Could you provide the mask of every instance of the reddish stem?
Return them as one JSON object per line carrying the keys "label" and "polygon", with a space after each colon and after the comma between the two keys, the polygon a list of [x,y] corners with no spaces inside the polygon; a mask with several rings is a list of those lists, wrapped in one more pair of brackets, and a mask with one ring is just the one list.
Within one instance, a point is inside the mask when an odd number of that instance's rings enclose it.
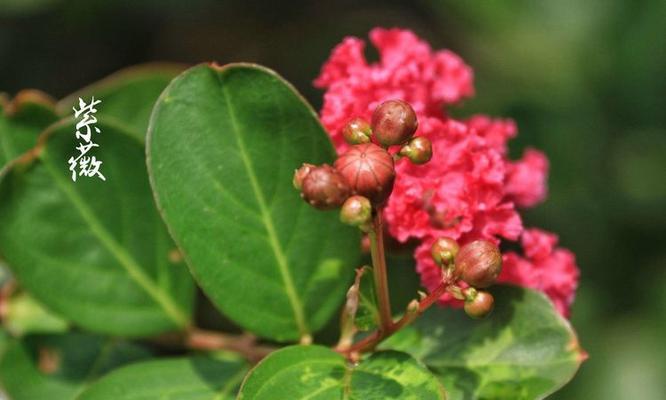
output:
{"label": "reddish stem", "polygon": [[378,308],[380,320],[380,325],[379,330],[387,332],[391,330],[393,325],[389,294],[387,272],[384,247],[383,229],[382,214],[381,209],[377,209],[373,218],[373,223],[372,228],[369,233],[373,271],[374,282],[377,296]]}
{"label": "reddish stem", "polygon": [[360,353],[373,350],[379,343],[389,337],[394,333],[408,325],[435,303],[447,290],[449,283],[448,281],[442,281],[438,287],[436,288],[420,301],[415,309],[409,308],[401,318],[396,323],[392,323],[388,330],[378,329],[374,332],[356,343],[343,352],[349,357],[354,353]]}

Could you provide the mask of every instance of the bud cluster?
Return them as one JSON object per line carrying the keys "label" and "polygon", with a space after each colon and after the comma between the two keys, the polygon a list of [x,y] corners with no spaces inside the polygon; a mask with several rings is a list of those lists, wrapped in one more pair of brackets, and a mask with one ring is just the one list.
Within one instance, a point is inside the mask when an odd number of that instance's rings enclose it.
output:
{"label": "bud cluster", "polygon": [[452,283],[453,292],[460,295],[459,299],[465,300],[464,310],[471,318],[483,318],[492,311],[494,303],[493,296],[488,292],[479,290],[490,286],[495,283],[501,271],[502,263],[502,258],[499,248],[492,242],[485,240],[478,240],[470,242],[460,248],[456,241],[450,238],[443,237],[436,240],[432,245],[431,254],[434,261],[442,268],[445,279],[454,282],[459,279],[470,286],[463,290]]}
{"label": "bud cluster", "polygon": [[430,142],[425,137],[413,137],[418,125],[416,114],[409,104],[401,100],[389,100],[379,105],[373,113],[371,124],[359,117],[350,120],[343,129],[343,137],[352,146],[334,162],[333,166],[305,164],[294,172],[293,184],[301,193],[301,197],[313,207],[323,210],[329,210],[342,207],[340,218],[345,223],[367,230],[372,217],[373,207],[377,208],[383,206],[392,192],[396,174],[393,155],[389,151],[390,146],[401,146],[394,157],[405,157],[417,164],[427,163],[433,155]]}

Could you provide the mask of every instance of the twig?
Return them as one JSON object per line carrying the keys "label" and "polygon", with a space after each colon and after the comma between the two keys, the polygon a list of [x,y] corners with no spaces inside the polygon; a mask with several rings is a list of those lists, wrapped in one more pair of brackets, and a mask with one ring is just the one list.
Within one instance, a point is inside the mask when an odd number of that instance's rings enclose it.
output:
{"label": "twig", "polygon": [[184,348],[192,350],[207,351],[213,351],[224,350],[238,353],[252,363],[256,363],[278,348],[257,343],[257,339],[254,335],[247,333],[237,335],[214,331],[205,330],[195,327],[191,327],[186,330],[187,331],[162,335],[151,339],[151,342],[168,347]]}
{"label": "twig", "polygon": [[234,335],[213,331],[209,331],[196,328],[191,328],[186,334],[184,342],[185,346],[191,349],[209,351],[222,350],[226,350],[238,353],[242,355],[252,363],[256,363],[278,348],[271,346],[258,344],[257,339],[254,335],[247,333],[240,335]]}
{"label": "twig", "polygon": [[442,281],[439,286],[420,301],[415,300],[411,302],[403,316],[395,323],[391,324],[389,329],[379,329],[359,341],[347,349],[340,352],[352,358],[355,357],[353,353],[361,353],[373,350],[379,343],[389,337],[396,332],[413,322],[418,316],[422,314],[438,300],[447,290],[450,285],[448,281]]}

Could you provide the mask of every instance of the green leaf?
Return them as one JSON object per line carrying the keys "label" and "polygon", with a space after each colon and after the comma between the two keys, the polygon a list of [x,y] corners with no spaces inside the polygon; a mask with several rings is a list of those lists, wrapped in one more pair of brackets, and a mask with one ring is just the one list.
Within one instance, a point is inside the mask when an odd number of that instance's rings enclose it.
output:
{"label": "green leaf", "polygon": [[159,207],[172,235],[183,251],[185,258],[206,294],[226,315],[245,328],[259,335],[281,341],[306,337],[324,325],[341,303],[352,276],[359,252],[358,233],[340,223],[336,212],[322,212],[313,209],[300,199],[291,182],[294,170],[304,162],[317,163],[330,162],[334,156],[334,151],[314,112],[291,86],[273,72],[259,66],[234,64],[224,67],[199,65],[183,73],[170,84],[156,104],[151,120],[147,145],[149,171],[153,188]]}
{"label": "green leaf", "polygon": [[4,329],[0,325],[0,361],[1,361],[5,353],[6,348],[7,348],[10,338],[9,336]]}
{"label": "green leaf", "polygon": [[222,400],[233,399],[248,368],[247,363],[239,357],[220,353],[212,357],[197,357],[153,360],[134,364],[114,371],[101,379],[78,397],[77,400],[150,400],[154,399],[171,400]]}
{"label": "green leaf", "polygon": [[321,346],[291,346],[272,353],[255,367],[246,378],[241,388],[238,400],[313,400],[346,399],[350,400],[395,399],[413,400],[446,399],[445,393],[435,377],[421,364],[407,354],[395,351],[378,352],[356,365],[349,364],[340,354]]}
{"label": "green leaf", "polygon": [[66,118],[73,114],[73,107],[79,108],[78,101],[80,97],[89,103],[92,96],[102,101],[97,107],[98,111],[96,115],[123,126],[129,132],[143,142],[151,113],[157,99],[168,83],[184,69],[183,65],[163,63],[153,63],[135,66],[121,70],[66,97],[58,102],[56,107],[58,114]]}
{"label": "green leaf", "polygon": [[64,332],[68,329],[68,325],[67,321],[47,310],[31,296],[25,292],[21,292],[11,297],[6,304],[6,313],[3,319],[3,323],[7,330],[15,336],[21,336],[33,333],[60,333]]}
{"label": "green leaf", "polygon": [[30,336],[20,340],[14,340],[10,342],[0,362],[0,385],[12,400],[72,400],[88,385],[104,373],[118,366],[134,361],[151,357],[151,353],[143,348],[121,340],[76,333],[63,335]]}
{"label": "green leaf", "polygon": [[8,163],[35,146],[37,138],[44,128],[56,121],[57,117],[50,99],[39,91],[27,90],[20,93],[10,102],[0,93],[0,176],[7,167]]}
{"label": "green leaf", "polygon": [[373,276],[372,268],[366,267],[368,271],[361,276],[359,288],[359,304],[355,320],[355,325],[359,331],[369,331],[377,327],[379,323],[379,313],[376,301],[376,297]]}
{"label": "green leaf", "polygon": [[509,286],[499,286],[491,290],[495,298],[495,309],[490,316],[482,320],[469,319],[460,309],[432,308],[417,320],[414,325],[403,330],[382,344],[382,348],[406,351],[425,363],[440,379],[452,400],[485,399],[541,399],[557,390],[572,378],[584,357],[575,335],[568,322],[558,314],[550,302],[543,294],[527,289]]}
{"label": "green leaf", "polygon": [[154,206],[147,177],[141,143],[117,127],[101,120],[97,125],[103,132],[96,134],[94,154],[103,162],[101,169],[107,180],[103,181],[95,177],[78,177],[77,182],[72,181],[67,161],[75,152],[74,122],[64,121],[50,127],[35,158],[29,165],[16,165],[0,183],[0,251],[19,281],[37,300],[74,323],[95,332],[134,336],[155,334],[184,327],[189,324],[194,285],[183,263],[170,262],[168,254],[174,247]]}

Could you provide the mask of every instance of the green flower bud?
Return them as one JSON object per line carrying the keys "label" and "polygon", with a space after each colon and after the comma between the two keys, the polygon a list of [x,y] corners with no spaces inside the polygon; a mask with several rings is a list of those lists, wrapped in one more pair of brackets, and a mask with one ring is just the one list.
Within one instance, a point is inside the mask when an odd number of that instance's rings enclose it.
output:
{"label": "green flower bud", "polygon": [[412,107],[407,103],[401,100],[389,100],[379,105],[375,110],[372,116],[372,130],[378,143],[384,146],[398,145],[407,142],[413,135],[417,129],[418,125],[416,114]]}
{"label": "green flower bud", "polygon": [[502,256],[497,246],[491,242],[484,240],[476,240],[465,245],[461,248],[455,259],[455,273],[459,275],[463,281],[474,287],[480,288],[484,288],[494,284],[501,271],[502,261]]}
{"label": "green flower bud", "polygon": [[442,266],[451,263],[459,252],[459,247],[458,243],[454,240],[450,238],[446,237],[441,237],[434,242],[431,248],[431,254],[433,259],[438,265]]}
{"label": "green flower bud", "polygon": [[342,133],[344,138],[346,142],[353,145],[356,144],[369,143],[371,140],[372,130],[369,123],[363,119],[358,117],[351,120],[347,123],[343,129]]}
{"label": "green flower bud", "polygon": [[424,164],[428,162],[432,157],[432,146],[430,140],[424,137],[420,136],[414,138],[410,140],[408,144],[404,145],[400,150],[399,155],[406,157],[415,164]]}
{"label": "green flower bud", "polygon": [[478,291],[474,297],[465,301],[464,308],[467,315],[473,318],[477,319],[486,317],[493,310],[494,306],[494,300],[493,296],[489,293],[484,291]]}
{"label": "green flower bud", "polygon": [[342,206],[340,214],[340,218],[343,223],[360,227],[369,223],[370,223],[372,216],[372,207],[370,201],[366,197],[355,195],[347,199]]}

